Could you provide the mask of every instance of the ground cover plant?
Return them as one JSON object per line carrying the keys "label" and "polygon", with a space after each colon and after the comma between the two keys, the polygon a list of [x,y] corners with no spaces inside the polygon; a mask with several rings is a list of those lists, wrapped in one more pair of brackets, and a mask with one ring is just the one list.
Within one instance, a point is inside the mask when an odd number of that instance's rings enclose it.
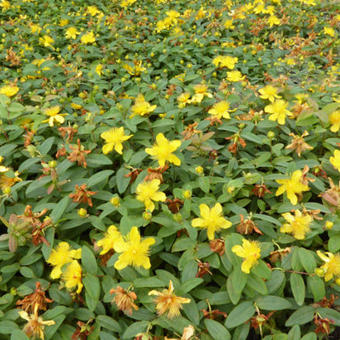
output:
{"label": "ground cover plant", "polygon": [[337,57],[340,14],[336,2],[315,0],[192,1],[136,0],[70,1],[0,0],[0,7],[0,222],[0,339],[34,339],[72,340],[157,339],[231,339],[303,340],[339,338],[336,328],[340,325],[340,128],[339,65]]}

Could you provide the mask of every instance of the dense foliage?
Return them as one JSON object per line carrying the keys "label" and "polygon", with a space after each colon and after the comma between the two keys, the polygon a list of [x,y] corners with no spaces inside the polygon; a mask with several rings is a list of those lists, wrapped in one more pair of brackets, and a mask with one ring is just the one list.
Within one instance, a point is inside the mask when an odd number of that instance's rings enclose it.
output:
{"label": "dense foliage", "polygon": [[107,0],[100,1],[0,0],[0,7],[0,157],[0,221],[0,339],[106,340],[125,339],[239,340],[259,337],[269,340],[327,339],[340,324],[340,136],[340,106],[337,55],[340,14],[335,1],[307,0],[227,0],[223,1]]}

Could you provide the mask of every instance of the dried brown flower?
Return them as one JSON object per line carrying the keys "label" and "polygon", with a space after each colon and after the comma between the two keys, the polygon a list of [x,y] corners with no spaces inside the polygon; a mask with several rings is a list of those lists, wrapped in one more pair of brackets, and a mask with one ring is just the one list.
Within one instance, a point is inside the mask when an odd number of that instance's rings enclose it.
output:
{"label": "dried brown flower", "polygon": [[203,317],[207,319],[215,319],[221,316],[224,318],[228,317],[227,316],[227,313],[223,312],[219,310],[218,309],[214,310],[209,309],[209,310],[202,309]]}
{"label": "dried brown flower", "polygon": [[335,323],[334,321],[327,318],[322,318],[319,314],[315,314],[314,317],[314,324],[317,326],[315,330],[315,333],[329,334],[330,332],[330,324],[334,324]]}
{"label": "dried brown flower", "polygon": [[176,198],[172,200],[168,198],[166,201],[168,207],[170,211],[174,214],[178,213],[182,206],[183,206],[184,202],[180,199]]}
{"label": "dried brown flower", "polygon": [[123,176],[127,178],[131,177],[130,178],[130,184],[134,182],[138,176],[143,170],[138,168],[137,168],[135,169],[134,169],[129,173]]}
{"label": "dried brown flower", "polygon": [[225,241],[222,239],[214,239],[209,242],[210,248],[213,252],[218,253],[221,257],[225,252]]}
{"label": "dried brown flower", "polygon": [[133,292],[129,291],[127,291],[118,285],[116,288],[110,290],[110,294],[115,294],[115,296],[112,302],[114,301],[117,306],[119,310],[126,312],[128,315],[132,315],[133,310],[138,310],[138,306],[133,302],[137,299],[137,295]]}
{"label": "dried brown flower", "polygon": [[272,193],[266,186],[265,184],[256,184],[252,190],[252,191],[254,194],[256,196],[260,198],[265,197],[263,196],[267,193]]}
{"label": "dried brown flower", "polygon": [[301,155],[301,153],[307,150],[311,150],[314,148],[308,144],[304,141],[304,137],[308,136],[309,135],[307,131],[303,131],[305,132],[300,136],[293,134],[295,133],[290,133],[290,137],[291,135],[293,138],[292,143],[288,145],[287,144],[286,149],[290,149],[295,150],[299,158]]}
{"label": "dried brown flower", "polygon": [[37,281],[36,284],[36,288],[34,292],[26,296],[22,299],[16,302],[17,308],[23,309],[25,311],[29,313],[34,313],[35,308],[36,304],[38,310],[46,311],[47,307],[47,303],[51,303],[54,301],[46,297],[45,292],[45,291],[41,289],[41,285],[39,281]]}
{"label": "dried brown flower", "polygon": [[144,180],[147,181],[151,181],[154,179],[159,179],[162,184],[163,180],[163,174],[169,167],[169,165],[167,163],[164,167],[154,168],[156,169],[149,168],[147,169],[148,173]]}
{"label": "dried brown flower", "polygon": [[93,205],[91,197],[92,196],[96,194],[96,192],[87,190],[86,188],[86,184],[81,184],[83,185],[75,185],[75,193],[69,195],[70,198],[76,203],[83,203],[88,204],[91,208]]}
{"label": "dried brown flower", "polygon": [[246,219],[244,219],[244,217],[241,213],[240,218],[240,223],[236,228],[237,232],[238,232],[241,234],[247,235],[253,233],[254,231],[259,234],[262,235],[263,233],[257,228],[255,224],[250,218]]}
{"label": "dried brown flower", "polygon": [[78,138],[77,142],[77,145],[75,146],[69,145],[69,146],[72,151],[68,157],[66,158],[70,161],[73,162],[77,162],[78,166],[82,166],[85,168],[87,167],[86,158],[85,158],[87,154],[91,153],[91,150],[85,150],[83,145],[80,144],[80,140]]}
{"label": "dried brown flower", "polygon": [[196,277],[202,278],[204,275],[208,274],[212,275],[212,274],[210,270],[210,264],[207,262],[202,262],[198,260],[198,273],[197,271]]}

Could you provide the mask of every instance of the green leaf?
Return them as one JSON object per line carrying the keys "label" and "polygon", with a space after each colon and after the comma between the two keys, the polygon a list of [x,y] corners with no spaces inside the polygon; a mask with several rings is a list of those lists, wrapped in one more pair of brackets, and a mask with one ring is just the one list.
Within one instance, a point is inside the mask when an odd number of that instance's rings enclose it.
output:
{"label": "green leaf", "polygon": [[303,306],[294,312],[288,319],[285,324],[286,327],[290,327],[296,325],[301,325],[305,324],[309,322],[313,319],[315,310],[313,307],[309,306]]}
{"label": "green leaf", "polygon": [[206,326],[208,331],[212,337],[216,340],[227,340],[231,339],[231,336],[228,330],[222,325],[218,322],[214,320],[210,319],[205,319],[204,322],[205,326]]}
{"label": "green leaf", "polygon": [[233,340],[247,340],[250,328],[250,323],[245,323],[245,324],[238,326],[234,331],[233,336]]}
{"label": "green leaf", "polygon": [[128,186],[130,181],[130,177],[125,177],[125,175],[129,174],[129,171],[125,168],[123,167],[119,169],[116,175],[116,180],[118,192],[121,194],[125,192]]}
{"label": "green leaf", "polygon": [[254,274],[259,277],[267,280],[271,278],[272,274],[272,272],[269,268],[264,261],[260,260],[256,266],[252,268],[252,274]]}
{"label": "green leaf", "polygon": [[11,332],[11,336],[10,340],[29,340],[29,339],[25,333],[23,331],[19,330],[14,330]]}
{"label": "green leaf", "polygon": [[13,331],[17,329],[18,329],[18,325],[12,321],[6,320],[2,321],[0,321],[0,334],[12,334]]}
{"label": "green leaf", "polygon": [[119,323],[117,321],[110,317],[105,315],[98,315],[96,318],[100,325],[101,326],[111,331],[116,332],[121,332],[121,327]]}
{"label": "green leaf", "polygon": [[139,321],[131,324],[124,332],[122,336],[122,339],[131,339],[137,335],[137,334],[145,332],[149,324],[149,322],[147,321]]}
{"label": "green leaf", "polygon": [[301,331],[299,326],[298,325],[294,325],[296,326],[293,326],[290,330],[288,334],[288,340],[300,340],[301,336]]}
{"label": "green leaf", "polygon": [[198,180],[199,187],[206,193],[209,193],[210,187],[210,182],[209,177],[203,176],[201,177],[199,177]]}
{"label": "green leaf", "polygon": [[301,340],[317,340],[317,336],[315,332],[310,332],[308,333],[301,338]]}
{"label": "green leaf", "polygon": [[135,288],[149,288],[164,287],[164,283],[155,276],[154,277],[140,278],[134,280],[133,284]]}
{"label": "green leaf", "polygon": [[305,286],[304,281],[301,275],[300,274],[292,273],[290,277],[290,284],[294,298],[297,304],[301,306],[303,304],[305,297]]}
{"label": "green leaf", "polygon": [[315,302],[317,302],[321,300],[326,294],[324,280],[317,276],[310,276],[307,278],[307,282],[309,290],[312,292],[314,299]]}
{"label": "green leaf", "polygon": [[188,293],[189,292],[196,287],[201,284],[204,280],[201,278],[193,278],[186,281],[181,285],[181,289],[184,293]]}
{"label": "green leaf", "polygon": [[112,163],[112,161],[106,156],[99,154],[92,154],[92,153],[88,155],[87,154],[86,159],[88,167],[96,168],[97,167],[101,167],[104,165],[111,165]]}
{"label": "green leaf", "polygon": [[89,178],[87,185],[90,188],[106,180],[114,171],[112,170],[104,170],[97,173],[96,173]]}
{"label": "green leaf", "polygon": [[330,252],[335,253],[339,251],[340,249],[340,234],[336,234],[331,236],[328,242],[328,248]]}
{"label": "green leaf", "polygon": [[309,273],[314,273],[314,271],[316,267],[316,261],[312,252],[304,248],[297,248],[300,261],[304,269]]}
{"label": "green leaf", "polygon": [[252,302],[246,301],[245,301],[236,306],[230,313],[227,318],[225,324],[227,328],[233,328],[238,326],[247,321],[252,317],[255,312],[255,307],[254,307]]}
{"label": "green leaf", "polygon": [[268,310],[271,311],[288,309],[292,308],[292,307],[291,303],[287,300],[281,297],[268,295],[267,296],[263,296],[256,299],[256,303],[260,309]]}
{"label": "green leaf", "polygon": [[197,327],[200,321],[199,310],[197,305],[193,299],[190,299],[190,303],[183,304],[183,310],[185,314],[192,323]]}
{"label": "green leaf", "polygon": [[91,274],[87,274],[83,280],[83,282],[85,289],[85,300],[88,307],[90,311],[94,311],[99,301],[100,291],[100,286],[99,279],[95,276]]}
{"label": "green leaf", "polygon": [[82,248],[81,258],[82,266],[88,274],[89,273],[95,275],[97,274],[97,263],[96,258],[92,251],[88,246],[84,245]]}
{"label": "green leaf", "polygon": [[231,300],[233,304],[237,304],[241,296],[243,290],[247,282],[248,278],[247,274],[243,273],[240,268],[236,267],[228,278],[227,281],[227,290]]}
{"label": "green leaf", "polygon": [[275,340],[286,340],[288,339],[288,335],[283,333],[278,333],[280,334],[274,334],[272,339]]}
{"label": "green leaf", "polygon": [[57,223],[58,221],[63,215],[66,209],[70,204],[70,199],[67,195],[60,200],[52,211],[50,215],[50,217],[54,223]]}
{"label": "green leaf", "polygon": [[41,154],[45,155],[49,154],[48,153],[51,149],[55,140],[55,138],[53,137],[49,137],[51,138],[48,138],[40,145],[36,148],[40,151]]}
{"label": "green leaf", "polygon": [[249,276],[248,274],[247,285],[247,286],[259,293],[259,294],[264,295],[268,293],[267,287],[263,279],[260,278],[252,274],[250,274]]}
{"label": "green leaf", "polygon": [[[55,321],[55,324],[50,326],[46,326],[44,330],[45,336],[46,336],[46,340],[54,339],[55,334],[63,322],[66,316],[64,315],[59,315],[52,319]],[[46,320],[46,318],[43,319]],[[48,318],[47,320],[49,320]]]}

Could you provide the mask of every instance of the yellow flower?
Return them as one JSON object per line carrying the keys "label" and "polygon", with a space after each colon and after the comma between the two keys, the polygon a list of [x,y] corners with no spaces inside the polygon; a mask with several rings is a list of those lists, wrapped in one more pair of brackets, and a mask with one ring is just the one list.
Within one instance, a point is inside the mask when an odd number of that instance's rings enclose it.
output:
{"label": "yellow flower", "polygon": [[149,249],[151,245],[155,244],[155,239],[150,237],[145,239],[141,241],[141,237],[137,227],[133,227],[128,235],[127,234],[126,241],[123,238],[116,242],[115,247],[115,251],[123,254],[120,254],[118,260],[115,262],[114,267],[119,270],[121,270],[130,265],[137,267],[143,267],[148,270],[151,266],[150,260],[148,256]]}
{"label": "yellow flower", "polygon": [[112,225],[108,228],[108,229],[103,238],[97,242],[97,246],[98,246],[103,248],[99,255],[103,255],[115,248],[114,247],[115,243],[122,238],[122,237],[116,226]]}
{"label": "yellow flower", "polygon": [[160,181],[159,179],[154,179],[151,181],[139,183],[136,189],[137,199],[138,200],[144,203],[146,209],[152,212],[155,208],[153,201],[159,201],[163,202],[166,200],[166,196],[163,192],[159,191]]}
{"label": "yellow flower", "polygon": [[179,102],[178,106],[179,108],[183,108],[185,107],[188,102],[189,104],[190,93],[186,92],[185,92],[181,94],[177,97],[178,104]]}
{"label": "yellow flower", "polygon": [[227,80],[231,82],[238,82],[244,80],[245,76],[242,76],[241,72],[236,70],[237,71],[233,71],[227,72]]}
{"label": "yellow flower", "polygon": [[270,102],[274,102],[276,97],[276,99],[280,99],[282,97],[277,94],[278,93],[278,89],[270,85],[268,85],[259,90],[260,96],[260,98],[264,99],[268,99]]}
{"label": "yellow flower", "polygon": [[11,6],[10,2],[6,0],[2,0],[0,4],[0,7],[2,7],[2,11],[5,11],[11,8]]}
{"label": "yellow flower", "polygon": [[62,273],[62,278],[65,282],[65,287],[69,290],[73,290],[74,288],[78,288],[76,292],[78,295],[81,291],[83,287],[82,280],[82,269],[78,262],[79,261],[74,260],[67,266],[66,270]]}
{"label": "yellow flower", "polygon": [[43,45],[45,47],[51,47],[53,48],[52,44],[54,43],[54,39],[51,37],[47,35],[43,35],[45,36],[39,38],[39,43]]}
{"label": "yellow flower", "polygon": [[0,94],[6,95],[7,97],[11,97],[15,95],[16,95],[20,88],[14,85],[6,85],[0,88]]}
{"label": "yellow flower", "polygon": [[273,121],[277,121],[280,125],[284,125],[285,123],[286,116],[293,114],[288,110],[287,109],[288,104],[286,101],[282,100],[277,100],[271,104],[267,105],[264,110],[268,113],[272,113],[271,114],[268,119]]}
{"label": "yellow flower", "polygon": [[296,194],[300,194],[304,191],[308,191],[309,189],[308,185],[304,184],[302,181],[302,172],[301,170],[298,170],[294,171],[290,179],[280,179],[275,181],[282,186],[277,189],[276,193],[276,197],[286,192],[287,196],[287,197],[293,205],[296,205],[298,200]]}
{"label": "yellow flower", "polygon": [[101,13],[102,12],[98,10],[96,6],[89,6],[87,9],[87,13],[88,13],[92,16],[94,16]]}
{"label": "yellow flower", "polygon": [[214,58],[212,62],[215,66],[221,68],[226,67],[231,70],[233,70],[235,66],[235,65],[238,61],[238,59],[237,57],[225,56],[218,56]]}
{"label": "yellow flower", "polygon": [[335,150],[334,153],[333,157],[330,157],[330,161],[331,163],[334,167],[335,168],[340,172],[340,150]]}
{"label": "yellow flower", "polygon": [[78,110],[82,108],[82,106],[78,104],[74,103],[71,103],[71,107],[76,110]]}
{"label": "yellow flower", "polygon": [[80,32],[78,31],[76,27],[70,27],[66,30],[65,35],[65,37],[68,39],[76,39]]}
{"label": "yellow flower", "polygon": [[295,210],[295,216],[290,213],[287,213],[281,214],[288,223],[286,223],[280,228],[280,232],[285,233],[291,233],[296,239],[301,240],[305,239],[305,235],[310,231],[310,225],[313,220],[313,219],[310,215],[306,214],[302,214],[299,210]]}
{"label": "yellow flower", "polygon": [[315,6],[316,4],[315,0],[298,0],[303,4],[308,5]]}
{"label": "yellow flower", "polygon": [[61,269],[64,265],[73,261],[73,259],[80,259],[81,257],[81,248],[80,248],[76,250],[72,250],[67,242],[60,242],[56,248],[57,249],[52,249],[49,259],[48,258],[47,263],[51,264],[54,267],[50,275],[52,279],[56,279],[60,277],[62,273]]}
{"label": "yellow flower", "polygon": [[340,255],[339,253],[335,254],[335,255],[327,251],[324,255],[322,252],[318,250],[317,255],[326,263],[319,268],[322,269],[324,278],[326,282],[329,281],[335,277],[336,281],[337,284],[340,285],[339,279],[340,277]]}
{"label": "yellow flower", "polygon": [[152,112],[156,109],[156,105],[150,105],[150,103],[146,101],[145,100],[143,95],[141,94],[140,94],[136,97],[135,102],[135,103],[132,107],[132,113],[129,118],[132,118],[137,115],[143,116]]}
{"label": "yellow flower", "polygon": [[123,127],[117,128],[115,127],[111,129],[102,133],[101,136],[105,141],[106,143],[102,148],[103,154],[107,154],[113,150],[113,149],[120,154],[122,154],[123,147],[122,143],[132,137],[134,135],[125,135],[124,133],[124,129]]}
{"label": "yellow flower", "polygon": [[68,19],[61,19],[59,25],[60,27],[64,27],[64,26],[68,25],[69,21]]}
{"label": "yellow flower", "polygon": [[102,64],[98,64],[95,69],[95,71],[100,77],[102,75],[103,65]]}
{"label": "yellow flower", "polygon": [[207,92],[208,88],[208,86],[204,84],[198,84],[194,86],[195,93],[189,103],[195,103],[193,104],[201,103],[205,96],[209,98],[211,98],[213,97],[211,93]]}
{"label": "yellow flower", "polygon": [[240,245],[236,245],[232,247],[232,252],[236,254],[238,256],[244,258],[244,260],[241,266],[241,269],[243,273],[249,274],[252,267],[256,265],[261,255],[261,249],[259,243],[256,241],[249,241],[243,238],[242,242],[242,246]]}
{"label": "yellow flower", "polygon": [[335,110],[329,117],[329,121],[331,124],[332,125],[330,129],[332,133],[333,132],[338,132],[340,129],[340,110]]}
{"label": "yellow flower", "polygon": [[19,316],[25,320],[28,321],[24,327],[23,330],[26,335],[30,338],[38,339],[44,340],[44,330],[45,326],[51,326],[55,324],[55,320],[48,320],[44,321],[42,317],[38,315],[38,309],[39,305],[35,303],[34,312],[34,313],[30,315],[25,311],[23,310],[18,311]]}
{"label": "yellow flower", "polygon": [[167,317],[170,319],[180,315],[180,309],[182,308],[182,304],[190,303],[190,299],[177,296],[173,293],[174,289],[172,281],[170,280],[168,289],[164,289],[160,292],[155,290],[150,291],[147,295],[153,295],[157,296],[154,300],[156,304],[156,308],[158,315],[162,315],[168,311]]}
{"label": "yellow flower", "polygon": [[122,0],[120,4],[121,7],[126,8],[136,2],[138,0]]}
{"label": "yellow flower", "polygon": [[85,33],[81,38],[81,42],[85,44],[94,43],[95,41],[95,37],[93,32],[92,31]]}
{"label": "yellow flower", "polygon": [[332,37],[335,37],[335,30],[331,27],[324,27],[324,34],[326,34]]}
{"label": "yellow flower", "polygon": [[181,144],[181,140],[177,140],[169,141],[162,133],[158,133],[156,137],[156,142],[152,148],[145,148],[145,152],[152,156],[152,157],[158,161],[160,167],[164,167],[167,162],[172,163],[178,167],[181,163],[180,159],[172,153],[179,148]]}
{"label": "yellow flower", "polygon": [[134,61],[134,65],[132,66],[128,64],[123,64],[123,66],[122,66],[130,75],[134,76],[138,76],[143,72],[147,69],[146,68],[142,66],[142,60],[138,60],[140,61]]}
{"label": "yellow flower", "polygon": [[41,28],[38,24],[30,23],[29,25],[31,29],[32,34],[33,33],[37,33],[39,34],[41,30]]}
{"label": "yellow flower", "polygon": [[270,15],[268,19],[268,23],[271,28],[274,25],[280,25],[280,19],[278,18],[274,15]]}
{"label": "yellow flower", "polygon": [[0,166],[0,187],[3,192],[9,191],[12,186],[16,183],[21,181],[23,180],[19,177],[19,173],[17,170],[14,174],[14,177],[10,177],[5,174],[9,169],[9,168],[2,166]]}
{"label": "yellow flower", "polygon": [[222,117],[226,119],[230,119],[230,116],[229,111],[230,113],[229,106],[229,102],[225,101],[221,101],[219,102],[214,104],[212,108],[207,112],[219,119],[223,118]]}
{"label": "yellow flower", "polygon": [[210,209],[206,204],[200,204],[199,209],[200,207],[200,214],[201,218],[197,218],[192,221],[192,226],[194,227],[207,228],[207,235],[209,240],[214,240],[215,236],[215,232],[219,231],[221,229],[227,229],[231,227],[232,223],[224,218],[223,215],[222,207],[220,203],[216,203],[215,206]]}
{"label": "yellow flower", "polygon": [[233,19],[229,19],[225,21],[224,26],[226,29],[234,29],[235,27],[233,24]]}
{"label": "yellow flower", "polygon": [[60,110],[60,106],[53,106],[53,107],[45,109],[44,112],[44,114],[50,117],[49,119],[42,121],[44,122],[48,122],[51,127],[53,127],[55,122],[60,124],[64,123],[65,119],[64,116],[68,115],[66,114],[59,114]]}

